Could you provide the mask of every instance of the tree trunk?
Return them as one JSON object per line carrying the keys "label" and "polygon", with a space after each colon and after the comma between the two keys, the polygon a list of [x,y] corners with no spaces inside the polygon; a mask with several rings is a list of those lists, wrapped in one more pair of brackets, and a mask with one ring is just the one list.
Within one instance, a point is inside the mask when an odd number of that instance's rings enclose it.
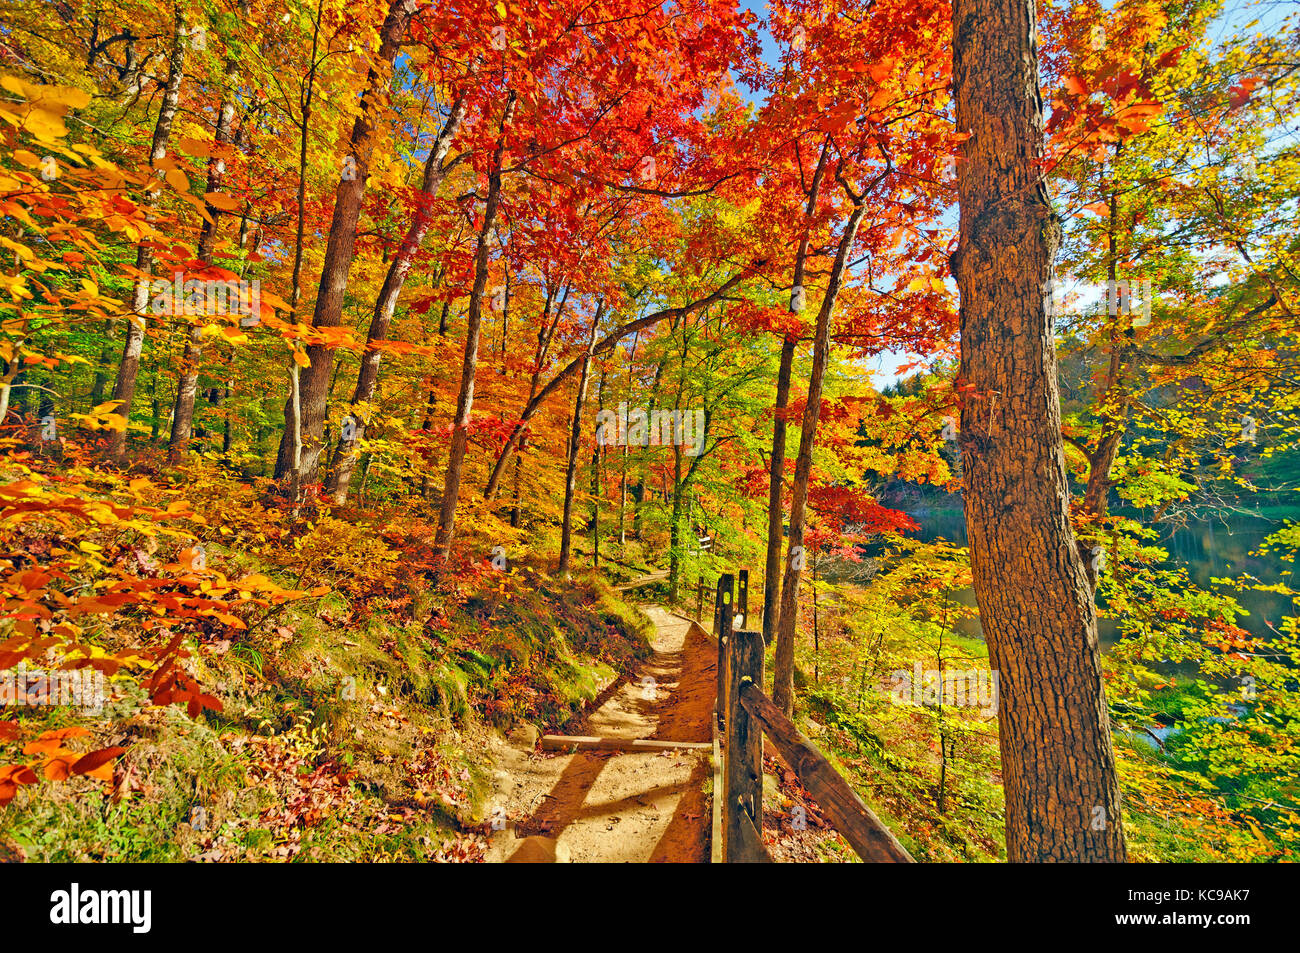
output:
{"label": "tree trunk", "polygon": [[961,384],[965,386],[961,423],[964,498],[975,593],[993,670],[998,673],[1001,765],[1006,803],[1007,854],[1010,861],[1124,861],[1125,853],[1119,793],[1102,681],[1095,608],[1070,522],[1049,289],[1059,228],[1042,179],[1043,127],[1037,76],[1036,22],[1032,0],[954,0],[954,77],[957,129],[969,135],[959,167],[960,243],[951,263],[960,290]]}
{"label": "tree trunk", "polygon": [[682,463],[682,447],[680,441],[674,441],[673,448],[674,465],[673,474],[673,493],[671,509],[669,559],[669,602],[673,605],[677,605],[681,571],[681,524],[683,517],[683,505],[684,501]]}
{"label": "tree trunk", "polygon": [[811,562],[811,593],[814,649],[814,684],[819,684],[820,641],[818,607],[816,561],[815,556]]}
{"label": "tree trunk", "polygon": [[797,343],[794,337],[787,335],[782,342],[774,415],[772,449],[769,466],[768,528],[764,577],[764,598],[762,628],[766,642],[770,643],[779,627],[781,570],[781,556],[784,537],[785,513],[782,503],[786,457],[787,423],[785,415],[788,405],[793,364]]}
{"label": "tree trunk", "polygon": [[462,480],[474,394],[482,316],[482,305],[488,279],[490,240],[499,204],[506,131],[515,101],[515,94],[512,90],[507,97],[491,167],[483,221],[477,240],[474,281],[469,302],[462,374],[456,412],[453,424],[439,523],[434,542],[435,557],[445,564],[449,562],[460,484]]}
{"label": "tree trunk", "polygon": [[[565,380],[579,369],[586,355],[576,358],[563,368],[539,391],[529,400],[505,445],[500,452],[484,491],[485,499],[490,500],[494,498],[506,465],[526,430],[529,422],[546,400]],[[624,336],[652,327],[668,318],[679,319],[722,298],[736,285],[750,275],[747,269],[737,273],[708,295],[681,307],[661,310],[623,325],[603,337],[593,348],[593,355],[612,349]],[[760,259],[751,264],[752,269],[761,268],[767,261]]]}
{"label": "tree trunk", "polygon": [[[356,405],[369,403],[374,396],[382,354],[376,344],[386,339],[403,286],[426,235],[432,218],[431,204],[445,176],[443,162],[460,125],[464,110],[464,95],[460,93],[451,107],[451,111],[426,160],[419,201],[406,235],[390,266],[375,305],[368,333],[367,348],[362,358],[357,383],[351,403],[355,414]],[[341,433],[335,452],[336,465],[327,480],[326,491],[336,503],[343,503],[347,497],[349,484],[359,455],[357,447],[364,435],[365,415],[354,415],[353,436],[349,439]]]}
{"label": "tree trunk", "polygon": [[[193,419],[203,341],[202,330],[206,322],[216,319],[209,315],[195,320],[188,332],[179,375],[168,454],[169,462],[177,463],[187,448],[193,431]],[[227,63],[226,88],[219,110],[214,136],[216,144],[225,144],[231,141],[236,104],[237,80],[232,63]],[[210,267],[216,244],[221,211],[208,201],[204,207],[209,218],[203,221],[196,250],[196,257],[204,267]],[[219,192],[224,178],[224,161],[214,156],[208,159],[206,193]]]}
{"label": "tree trunk", "polygon": [[[592,468],[592,506],[591,527],[593,568],[598,569],[600,564],[600,506],[603,493],[602,466],[602,445],[597,441],[593,447]],[[605,392],[607,369],[602,367],[600,380],[597,391],[597,412],[604,411]]]}
{"label": "tree trunk", "polygon": [[116,334],[116,321],[110,318],[105,320],[102,327],[104,338],[101,348],[91,388],[88,411],[102,403],[112,367],[113,351],[113,340]]}
{"label": "tree trunk", "polygon": [[[4,426],[9,410],[12,388],[22,373],[21,362],[17,360],[10,361],[0,361],[0,366],[3,366],[3,377],[0,377],[0,427]],[[26,339],[27,323],[24,321],[21,336],[15,338],[12,346],[15,352],[19,349]]]}
{"label": "tree trunk", "polygon": [[626,546],[626,509],[628,497],[628,448],[624,442],[620,449],[620,481],[618,537],[620,547]]}
{"label": "tree trunk", "polygon": [[793,716],[793,669],[801,572],[805,557],[803,550],[804,521],[821,396],[830,348],[830,322],[859,224],[866,208],[863,200],[857,200],[845,225],[817,319],[807,400],[801,424],[800,445],[793,482],[788,541],[789,546],[782,585],[774,663],[773,700],[789,718]]}
{"label": "tree trunk", "polygon": [[[538,389],[542,372],[553,336],[559,325],[570,291],[570,285],[565,284],[557,304],[555,300],[555,291],[548,283],[547,292],[542,315],[538,330],[533,369],[530,381],[529,400],[531,401]],[[510,527],[517,529],[521,524],[521,490],[523,462],[521,454],[516,453],[514,461],[513,492],[513,503],[510,516]],[[521,438],[520,449],[521,453],[526,445],[526,435]],[[555,305],[555,316],[551,319],[551,309]]]}
{"label": "tree trunk", "polygon": [[[625,439],[620,441],[620,489],[619,512],[619,547],[626,546],[626,510],[628,498],[628,482],[629,448]],[[625,402],[630,403],[632,395],[633,371],[636,350],[639,339],[639,334],[634,339],[628,354],[627,366],[628,372],[628,379],[625,394]]]}
{"label": "tree trunk", "polygon": [[158,392],[158,382],[159,374],[156,364],[150,379],[149,391],[151,415],[150,439],[152,443],[157,443],[160,434],[161,414],[161,402]]}
{"label": "tree trunk", "polygon": [[[341,326],[344,296],[355,251],[356,235],[371,155],[375,144],[375,120],[380,100],[390,81],[392,65],[416,8],[415,0],[393,0],[380,32],[381,46],[369,71],[358,114],[352,129],[342,178],[338,186],[312,322],[313,328],[335,328]],[[333,349],[313,344],[306,349],[310,363],[298,376],[301,451],[297,484],[314,482],[322,450],[328,393],[333,367]],[[295,437],[289,430],[293,425],[292,396],[285,409],[286,428],[277,458],[275,476],[279,480],[292,473]]]}
{"label": "tree trunk", "polygon": [[[1110,474],[1119,453],[1127,427],[1127,397],[1125,393],[1124,375],[1128,354],[1132,347],[1132,328],[1123,329],[1129,318],[1119,308],[1118,291],[1107,300],[1108,309],[1116,312],[1109,316],[1108,342],[1109,346],[1108,369],[1098,403],[1098,415],[1102,426],[1101,435],[1088,456],[1088,475],[1081,509],[1085,519],[1098,529],[1107,511],[1111,485]],[[1109,196],[1109,213],[1107,217],[1108,252],[1107,257],[1109,288],[1115,289],[1118,275],[1117,262],[1118,195],[1113,187]],[[1090,552],[1092,543],[1087,539],[1079,539],[1078,544],[1090,585],[1095,592],[1097,580]],[[1122,148],[1122,143],[1116,146],[1117,158]]]}
{"label": "tree trunk", "polygon": [[[437,392],[436,385],[430,380],[421,430],[426,435],[432,431],[435,418]],[[419,487],[419,495],[424,501],[428,499],[430,480],[427,465],[423,470]]]}
{"label": "tree trunk", "polygon": [[223,436],[223,452],[229,454],[232,448],[233,441],[232,409],[229,402],[233,394],[234,378],[227,378],[223,396],[223,401],[225,405],[225,412]]}
{"label": "tree trunk", "polygon": [[291,308],[295,321],[299,321],[305,241],[306,195],[306,176],[308,161],[309,134],[314,102],[314,91],[318,62],[317,58],[322,20],[323,0],[318,0],[316,16],[313,22],[313,36],[310,57],[310,65],[301,98],[301,113],[299,129],[299,145],[295,247],[291,278]]}
{"label": "tree trunk", "polygon": [[[316,15],[313,21],[313,34],[307,79],[301,97],[301,119],[300,124],[295,247],[291,278],[291,312],[296,325],[301,325],[302,272],[305,244],[306,192],[309,134],[314,98],[315,81],[318,65],[317,55],[322,24],[323,0],[318,0]],[[278,471],[284,454],[284,441],[289,440],[290,492],[293,513],[296,517],[300,501],[302,445],[300,386],[300,369],[295,352],[288,363],[289,389],[287,419],[281,438],[273,478],[282,479]]]}
{"label": "tree trunk", "polygon": [[[773,419],[773,435],[769,477],[768,527],[764,580],[764,599],[762,625],[765,641],[770,643],[778,628],[781,562],[784,519],[782,495],[786,454],[787,423],[785,414],[788,404],[793,361],[797,344],[793,335],[783,337]],[[829,148],[828,138],[823,145],[810,186],[805,211],[807,219],[796,257],[789,311],[796,314],[803,310],[805,270],[810,241],[810,221],[815,212]]]}
{"label": "tree trunk", "polygon": [[575,404],[568,450],[559,560],[557,572],[565,575],[569,571],[572,529],[572,511],[576,488],[576,476],[582,429],[582,415],[588,384],[590,364],[599,324],[603,311],[603,303],[597,310],[593,320],[587,348],[582,365]]}
{"label": "tree trunk", "polygon": [[[112,398],[116,405],[114,412],[124,417],[123,430],[111,430],[107,450],[108,458],[120,462],[125,458],[127,434],[144,340],[146,316],[150,295],[150,285],[147,277],[136,278],[133,289],[132,314],[128,320],[123,355],[118,368]],[[183,21],[177,16],[173,34],[168,76],[151,144],[150,163],[153,168],[166,155],[171,130],[178,107],[188,41]],[[153,250],[142,242],[137,249],[136,267],[145,277],[151,273],[154,260]],[[145,198],[151,208],[157,200]]]}

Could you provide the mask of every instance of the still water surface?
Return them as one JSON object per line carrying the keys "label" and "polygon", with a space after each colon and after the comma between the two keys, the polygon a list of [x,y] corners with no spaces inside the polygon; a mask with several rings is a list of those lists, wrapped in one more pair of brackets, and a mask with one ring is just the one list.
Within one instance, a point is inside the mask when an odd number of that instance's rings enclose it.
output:
{"label": "still water surface", "polygon": [[[1223,578],[1248,573],[1267,583],[1285,582],[1293,587],[1299,582],[1297,561],[1285,562],[1277,556],[1262,557],[1252,554],[1267,536],[1282,527],[1282,521],[1233,513],[1165,531],[1161,544],[1169,553],[1169,566],[1185,565],[1195,585],[1209,589],[1212,577]],[[1291,600],[1279,594],[1247,591],[1236,594],[1238,601],[1250,614],[1237,620],[1239,624],[1256,636],[1268,637],[1283,617],[1293,612]],[[964,518],[960,509],[917,509],[907,511],[921,527],[918,537],[927,541],[942,538],[964,546],[967,542]],[[1098,625],[1103,646],[1113,644],[1118,637],[1114,621],[1102,618]],[[960,623],[957,630],[967,635],[980,636],[978,617]],[[964,605],[975,606],[974,590],[966,589],[954,595]]]}

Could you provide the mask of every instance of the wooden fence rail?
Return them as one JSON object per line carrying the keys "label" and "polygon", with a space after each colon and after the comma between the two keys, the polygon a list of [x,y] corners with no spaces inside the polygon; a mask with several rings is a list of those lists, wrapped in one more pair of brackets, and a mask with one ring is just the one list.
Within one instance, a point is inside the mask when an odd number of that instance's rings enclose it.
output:
{"label": "wooden fence rail", "polygon": [[910,863],[914,860],[819,750],[763,692],[764,640],[760,632],[732,629],[738,618],[743,625],[747,600],[748,573],[742,569],[739,612],[734,611],[733,575],[723,574],[718,583],[713,630],[718,642],[718,692],[715,710],[723,763],[720,775],[722,790],[713,793],[721,802],[721,857],[724,862],[771,862],[771,858],[762,840],[762,743],[765,734],[840,833],[865,862]]}
{"label": "wooden fence rail", "polygon": [[741,689],[739,701],[752,718],[761,723],[762,730],[832,822],[837,830],[863,859],[870,862],[911,863],[913,859],[892,834],[820,752],[761,690],[747,682]]}

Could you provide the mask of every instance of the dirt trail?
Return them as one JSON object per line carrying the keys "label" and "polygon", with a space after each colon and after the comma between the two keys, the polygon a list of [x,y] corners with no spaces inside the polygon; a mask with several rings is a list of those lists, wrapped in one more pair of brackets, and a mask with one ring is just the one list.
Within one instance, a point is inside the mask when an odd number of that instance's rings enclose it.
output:
{"label": "dirt trail", "polygon": [[[572,755],[524,751],[499,743],[492,751],[497,763],[495,790],[488,802],[489,810],[500,807],[509,819],[508,828],[493,834],[486,861],[506,862],[519,851],[523,837],[539,835],[556,839],[556,856],[574,862],[709,862],[711,803],[705,789],[711,776],[710,758],[705,751],[671,751],[663,753],[578,752]],[[691,635],[689,622],[655,605],[642,608],[655,624],[654,653],[630,679],[612,685],[597,701],[598,706],[569,733],[614,737],[701,742],[711,741],[710,720],[716,683],[716,648],[704,635]]]}

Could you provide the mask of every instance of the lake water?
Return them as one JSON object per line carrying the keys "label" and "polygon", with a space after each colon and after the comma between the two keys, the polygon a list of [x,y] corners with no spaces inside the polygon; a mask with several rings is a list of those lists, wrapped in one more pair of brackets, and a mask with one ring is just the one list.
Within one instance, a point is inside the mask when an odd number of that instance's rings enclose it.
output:
{"label": "lake water", "polygon": [[[1294,587],[1298,562],[1286,562],[1275,556],[1264,558],[1250,555],[1268,535],[1281,527],[1283,522],[1233,513],[1165,531],[1161,544],[1170,554],[1169,565],[1186,566],[1193,583],[1209,589],[1211,577],[1223,578],[1248,573],[1267,583],[1286,582]],[[1293,611],[1291,600],[1279,594],[1247,591],[1236,594],[1238,601],[1250,614],[1237,621],[1255,636],[1268,637],[1283,617]],[[964,517],[960,509],[917,509],[908,512],[921,527],[918,537],[927,541],[942,538],[964,546],[967,542]],[[1099,621],[1099,632],[1103,645],[1113,644],[1119,638],[1113,621],[1104,618]],[[968,635],[980,635],[978,617],[959,624],[959,631]],[[955,594],[958,601],[967,606],[975,606],[974,590],[967,589]]]}

